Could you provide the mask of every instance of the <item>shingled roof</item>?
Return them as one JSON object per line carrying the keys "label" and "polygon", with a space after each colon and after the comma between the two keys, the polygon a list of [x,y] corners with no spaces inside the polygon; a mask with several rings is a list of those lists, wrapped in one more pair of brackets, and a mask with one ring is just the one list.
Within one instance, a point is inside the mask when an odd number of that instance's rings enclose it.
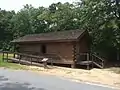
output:
{"label": "shingled roof", "polygon": [[64,31],[52,32],[48,33],[34,34],[24,36],[14,40],[12,42],[16,43],[27,42],[44,42],[47,41],[45,42],[52,41],[57,41],[55,42],[60,41],[76,41],[77,40],[84,34],[85,30],[66,30],[68,31]]}

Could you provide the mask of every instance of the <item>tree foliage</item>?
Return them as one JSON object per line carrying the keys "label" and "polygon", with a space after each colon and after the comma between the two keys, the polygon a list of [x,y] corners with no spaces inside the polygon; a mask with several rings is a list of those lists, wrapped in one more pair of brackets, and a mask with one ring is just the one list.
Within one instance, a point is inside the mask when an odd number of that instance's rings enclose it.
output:
{"label": "tree foliage", "polygon": [[54,4],[50,5],[48,9],[46,9],[43,13],[38,16],[39,20],[44,20],[47,24],[48,25],[46,29],[46,30],[50,31],[54,31],[67,30],[80,28],[79,27],[78,23],[77,25],[75,19],[76,19],[75,10],[75,6],[73,4],[65,3],[63,4],[59,2],[59,3]]}
{"label": "tree foliage", "polygon": [[108,54],[112,52],[116,52],[116,50],[120,51],[120,1],[118,0],[83,0],[83,3],[82,1],[80,11],[82,12],[81,19],[80,18],[82,27],[86,29],[90,32],[93,39],[93,45],[95,50],[102,51],[103,54],[103,52],[107,54]]}
{"label": "tree foliage", "polygon": [[32,34],[45,32],[58,31],[64,30],[83,29],[88,30],[92,39],[92,47],[91,49],[96,52],[100,52],[105,55],[110,54],[108,53],[120,51],[120,1],[118,0],[81,0],[81,1],[71,4],[67,2],[63,4],[60,2],[51,4],[48,8],[42,7],[34,8],[33,6],[29,5],[25,5],[21,10],[16,13],[13,11],[0,10],[0,48],[3,49],[10,49],[10,41],[15,38],[23,36],[27,34]]}

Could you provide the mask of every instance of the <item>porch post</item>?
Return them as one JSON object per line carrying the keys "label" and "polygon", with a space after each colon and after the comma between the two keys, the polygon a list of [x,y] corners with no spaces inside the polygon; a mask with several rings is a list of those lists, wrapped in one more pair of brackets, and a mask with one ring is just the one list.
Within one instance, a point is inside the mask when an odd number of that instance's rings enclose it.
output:
{"label": "porch post", "polygon": [[[87,60],[89,64],[89,62],[89,53],[87,53]],[[87,70],[91,69],[90,68],[90,67],[88,63],[87,65]]]}
{"label": "porch post", "polygon": [[73,60],[73,64],[71,64],[71,68],[75,68],[76,66],[76,42],[73,42],[72,53]]}

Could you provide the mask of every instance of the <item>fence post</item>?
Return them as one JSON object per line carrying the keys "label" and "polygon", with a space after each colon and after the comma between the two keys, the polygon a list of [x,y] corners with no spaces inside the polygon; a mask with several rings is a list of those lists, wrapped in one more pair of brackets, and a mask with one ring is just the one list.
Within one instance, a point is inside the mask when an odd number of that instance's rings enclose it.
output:
{"label": "fence post", "polygon": [[8,61],[8,51],[7,53],[7,63]]}
{"label": "fence post", "polygon": [[19,58],[19,65],[20,63],[21,55],[18,54]]}
{"label": "fence post", "polygon": [[15,58],[15,52],[13,55],[13,58]]}
{"label": "fence post", "polygon": [[30,58],[31,64],[32,66],[32,57]]}
{"label": "fence post", "polygon": [[2,60],[4,63],[4,50],[3,52]]}

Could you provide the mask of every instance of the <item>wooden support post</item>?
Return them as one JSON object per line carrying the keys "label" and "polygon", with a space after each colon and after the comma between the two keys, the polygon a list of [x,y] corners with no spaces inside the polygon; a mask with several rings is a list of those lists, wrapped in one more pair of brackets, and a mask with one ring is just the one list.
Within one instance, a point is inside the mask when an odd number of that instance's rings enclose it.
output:
{"label": "wooden support post", "polygon": [[87,66],[87,70],[91,69],[90,68],[88,63]]}
{"label": "wooden support post", "polygon": [[76,65],[74,61],[73,60],[73,64],[71,64],[71,68],[76,68]]}
{"label": "wooden support post", "polygon": [[91,56],[92,62],[92,68],[94,67],[93,64],[94,66],[93,61],[94,63],[94,58],[92,54]]}
{"label": "wooden support post", "polygon": [[89,53],[87,53],[87,60],[88,62],[87,67],[88,71],[90,69],[89,64],[90,66],[89,61]]}

